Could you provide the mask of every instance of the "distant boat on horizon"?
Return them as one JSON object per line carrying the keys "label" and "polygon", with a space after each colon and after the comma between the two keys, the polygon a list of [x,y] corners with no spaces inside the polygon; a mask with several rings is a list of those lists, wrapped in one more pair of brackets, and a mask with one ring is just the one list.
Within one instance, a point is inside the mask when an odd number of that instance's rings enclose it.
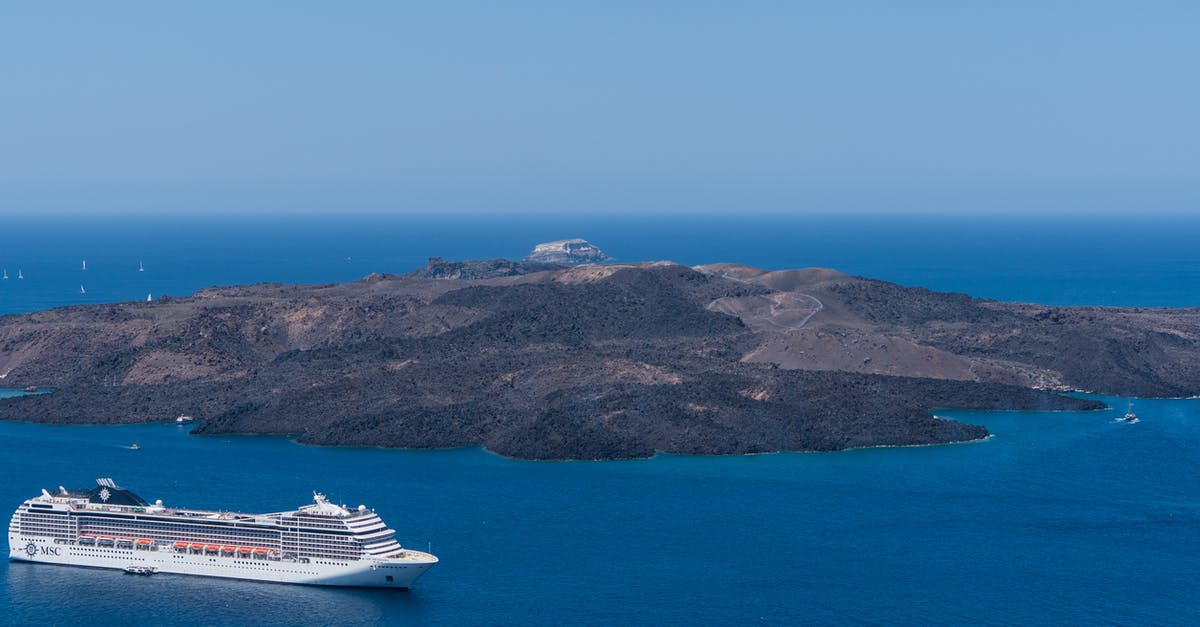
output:
{"label": "distant boat on horizon", "polygon": [[140,272],[144,272],[144,266],[142,261],[139,261],[139,266],[138,271]]}
{"label": "distant boat on horizon", "polygon": [[86,260],[83,260],[82,263],[82,271],[86,271],[87,269],[87,267]]}
{"label": "distant boat on horizon", "polygon": [[8,280],[9,278],[8,274],[6,269],[4,269],[2,279],[4,280]]}
{"label": "distant boat on horizon", "polygon": [[80,293],[82,294],[86,294],[86,291],[83,285],[81,283],[80,288]]}
{"label": "distant boat on horizon", "polygon": [[146,299],[146,302],[152,302],[152,296],[149,292]]}
{"label": "distant boat on horizon", "polygon": [[17,279],[22,279],[24,278],[21,270],[19,268],[18,272]]}

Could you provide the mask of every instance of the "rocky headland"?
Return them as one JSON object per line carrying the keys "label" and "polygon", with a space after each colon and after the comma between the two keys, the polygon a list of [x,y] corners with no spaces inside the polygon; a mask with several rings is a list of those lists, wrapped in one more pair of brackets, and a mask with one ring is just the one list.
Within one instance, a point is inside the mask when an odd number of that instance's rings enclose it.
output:
{"label": "rocky headland", "polygon": [[609,261],[611,258],[594,245],[580,238],[574,238],[538,244],[532,252],[526,257],[524,261],[572,265]]}
{"label": "rocky headland", "polygon": [[986,428],[933,417],[938,407],[993,409],[1095,409],[1099,403],[1055,393],[1068,388],[1137,396],[1187,396],[1200,392],[1200,310],[1044,306],[997,302],[897,285],[816,268],[773,272],[732,264],[687,267],[667,262],[575,266],[545,261],[452,262],[436,258],[412,276],[376,275],[348,284],[302,286],[270,284],[206,289],[188,298],[70,307],[0,318],[0,368],[6,387],[52,386],[54,393],[0,400],[0,419],[61,423],[127,423],[170,420],[183,413],[199,418],[198,434],[287,434],[312,444],[427,448],[481,445],[501,455],[534,459],[612,459],[670,453],[729,454],[952,442],[986,438]]}

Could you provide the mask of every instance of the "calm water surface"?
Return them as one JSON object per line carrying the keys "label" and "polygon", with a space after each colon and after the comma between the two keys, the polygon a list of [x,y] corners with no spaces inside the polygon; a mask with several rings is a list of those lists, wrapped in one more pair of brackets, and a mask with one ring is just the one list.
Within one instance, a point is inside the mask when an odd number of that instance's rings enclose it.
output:
{"label": "calm water surface", "polygon": [[[993,430],[987,442],[953,446],[724,458],[661,457],[643,461],[550,463],[510,461],[479,450],[401,451],[304,447],[276,437],[201,438],[174,424],[100,427],[0,423],[0,505],[12,508],[44,488],[89,486],[95,477],[110,476],[145,497],[180,506],[261,511],[295,508],[320,489],[341,502],[373,506],[410,547],[433,550],[442,560],[410,592],[330,589],[172,576],[132,577],[116,572],[15,563],[0,564],[0,621],[12,624],[453,624],[757,622],[769,623],[1190,623],[1200,614],[1200,400],[1137,400],[1140,425],[1115,424],[1127,401],[1107,398],[1114,410],[1087,413],[939,412]],[[685,263],[736,261],[769,268],[821,265],[906,283],[1003,299],[1068,304],[1200,306],[1200,220],[970,220],[833,218],[762,221],[666,218],[607,220],[567,218],[476,221],[353,217],[340,220],[257,218],[8,219],[0,233],[0,265],[27,278],[0,282],[0,314],[76,303],[144,299],[146,293],[182,295],[209,285],[262,281],[327,282],[413,269],[431,255],[459,258],[521,255],[539,241],[577,235],[589,238],[620,260],[669,258]]]}
{"label": "calm water surface", "polygon": [[[539,242],[575,236],[587,238],[620,262],[667,259],[690,265],[726,261],[773,269],[819,266],[896,282],[990,298],[1068,305],[1200,306],[1200,219],[1187,216],[1030,217],[858,216],[765,217],[761,216],[590,217],[584,216],[498,217],[290,216],[5,217],[0,225],[0,265],[11,277],[0,283],[0,314],[72,304],[144,300],[148,294],[182,296],[208,286],[262,282],[317,283],[357,280],[373,272],[404,273],[423,265],[430,255],[452,259],[521,258]],[[18,268],[26,278],[15,280]]]}
{"label": "calm water surface", "polygon": [[1106,399],[1119,408],[1104,413],[941,413],[985,424],[997,434],[990,441],[952,446],[721,458],[660,457],[644,461],[549,463],[510,461],[476,449],[432,452],[316,448],[267,437],[201,438],[168,424],[121,427],[70,427],[0,423],[0,440],[6,445],[0,501],[14,506],[43,487],[89,484],[95,476],[110,476],[147,498],[190,507],[280,511],[306,502],[315,488],[352,507],[361,502],[375,508],[410,547],[431,549],[443,559],[410,592],[330,589],[173,576],[131,577],[118,572],[13,563],[0,567],[0,599],[13,623],[44,624],[47,610],[59,624],[86,622],[99,611],[114,622],[185,624],[372,624],[405,621],[445,624],[623,622],[1060,622],[1182,623],[1200,613],[1195,571],[1200,559],[1200,465],[1196,450],[1200,400],[1137,401],[1140,425],[1114,423],[1125,407],[1120,399]]}

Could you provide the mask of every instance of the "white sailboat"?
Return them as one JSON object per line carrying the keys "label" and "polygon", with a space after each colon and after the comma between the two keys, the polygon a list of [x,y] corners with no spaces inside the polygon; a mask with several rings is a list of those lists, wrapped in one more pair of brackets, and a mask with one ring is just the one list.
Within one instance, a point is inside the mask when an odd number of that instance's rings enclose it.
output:
{"label": "white sailboat", "polygon": [[87,267],[86,260],[83,260],[82,263],[82,271],[86,271],[87,269]]}
{"label": "white sailboat", "polygon": [[149,292],[147,296],[146,302],[152,302],[152,296]]}
{"label": "white sailboat", "polygon": [[80,288],[80,293],[82,294],[86,294],[86,291],[83,285],[81,283]]}
{"label": "white sailboat", "polygon": [[140,272],[144,272],[144,266],[142,262],[143,261],[139,261],[139,267],[138,271]]}
{"label": "white sailboat", "polygon": [[6,269],[3,269],[3,274],[2,279],[4,280],[8,280],[9,278]]}
{"label": "white sailboat", "polygon": [[18,272],[17,279],[22,279],[24,278],[21,270],[19,268]]}

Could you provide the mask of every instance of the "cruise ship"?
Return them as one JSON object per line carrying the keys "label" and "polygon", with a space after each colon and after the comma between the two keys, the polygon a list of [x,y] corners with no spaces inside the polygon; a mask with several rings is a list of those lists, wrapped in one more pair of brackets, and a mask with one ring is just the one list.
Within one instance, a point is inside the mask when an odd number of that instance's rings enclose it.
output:
{"label": "cruise ship", "polygon": [[10,560],[126,570],[136,574],[169,573],[317,585],[407,588],[438,560],[429,553],[404,548],[396,541],[394,532],[373,511],[361,505],[353,509],[331,503],[322,494],[314,493],[314,502],[292,511],[259,514],[168,508],[159,500],[152,504],[104,477],[90,490],[69,490],[60,486],[54,494],[46,490],[21,504],[11,518],[9,533]]}

